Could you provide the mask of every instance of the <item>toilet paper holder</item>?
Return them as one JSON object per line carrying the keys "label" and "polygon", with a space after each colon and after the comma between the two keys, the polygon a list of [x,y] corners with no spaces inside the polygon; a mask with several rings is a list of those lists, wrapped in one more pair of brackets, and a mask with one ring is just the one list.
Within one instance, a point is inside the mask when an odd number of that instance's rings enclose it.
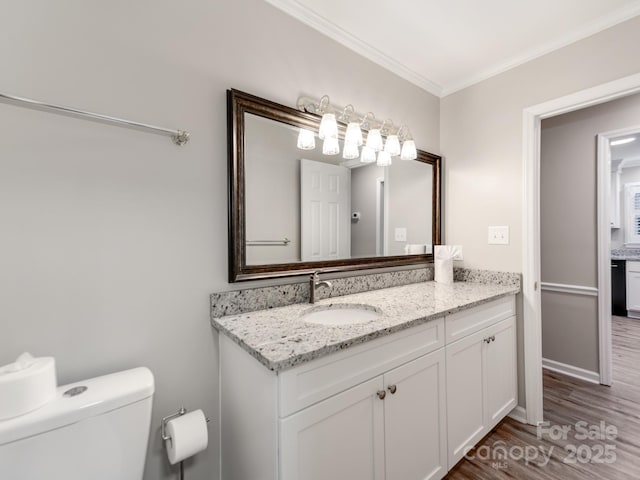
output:
{"label": "toilet paper holder", "polygon": [[[163,417],[161,423],[161,436],[162,440],[166,441],[172,439],[166,432],[166,428],[167,422],[174,418],[181,416],[187,413],[187,410],[182,406],[178,411],[170,415]],[[210,423],[210,418],[205,416],[207,423]]]}

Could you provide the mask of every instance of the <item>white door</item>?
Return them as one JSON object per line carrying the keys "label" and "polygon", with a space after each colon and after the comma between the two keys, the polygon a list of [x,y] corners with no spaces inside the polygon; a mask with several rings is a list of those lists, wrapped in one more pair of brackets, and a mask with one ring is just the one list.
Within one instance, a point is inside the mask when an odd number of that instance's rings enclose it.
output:
{"label": "white door", "polygon": [[350,258],[351,237],[350,210],[350,193],[351,173],[349,168],[305,159],[301,159],[301,261],[317,261]]}
{"label": "white door", "polygon": [[436,480],[442,478],[447,472],[445,355],[443,348],[393,370],[384,375],[384,384],[386,389],[385,408],[386,470],[386,480]]}
{"label": "white door", "polygon": [[447,406],[448,432],[448,465],[451,469],[466,453],[466,448],[474,445],[483,437],[485,430],[485,423],[483,351],[484,339],[487,333],[483,330],[446,346]]}
{"label": "white door", "polygon": [[486,421],[488,428],[492,428],[517,405],[517,367],[515,325],[515,316],[486,329],[486,336],[490,339],[489,343],[484,344],[485,388],[487,415]]}
{"label": "white door", "polygon": [[280,433],[281,437],[280,462],[281,480],[384,480],[384,402],[376,393],[383,389],[382,377],[379,376],[307,408],[280,421]]}

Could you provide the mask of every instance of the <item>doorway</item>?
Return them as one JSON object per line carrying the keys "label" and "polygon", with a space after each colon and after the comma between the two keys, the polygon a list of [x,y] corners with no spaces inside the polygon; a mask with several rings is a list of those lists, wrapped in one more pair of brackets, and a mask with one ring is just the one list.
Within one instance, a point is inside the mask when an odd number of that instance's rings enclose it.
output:
{"label": "doorway", "polygon": [[[522,286],[523,300],[525,390],[526,400],[526,417],[528,423],[537,424],[543,420],[542,347],[541,301],[540,284],[540,144],[542,119],[581,109],[640,92],[640,74],[637,74],[527,108],[523,112],[523,282]],[[608,269],[606,274],[600,270],[598,276],[598,290],[602,288],[605,278],[610,277]]]}

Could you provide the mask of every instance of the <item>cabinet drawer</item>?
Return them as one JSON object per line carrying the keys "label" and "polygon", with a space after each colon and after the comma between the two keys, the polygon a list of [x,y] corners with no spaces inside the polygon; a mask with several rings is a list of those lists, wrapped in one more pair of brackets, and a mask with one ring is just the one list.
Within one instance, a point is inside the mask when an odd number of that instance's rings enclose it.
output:
{"label": "cabinet drawer", "polygon": [[445,331],[446,343],[448,344],[482,329],[497,322],[515,315],[515,296],[511,295],[510,296],[499,299],[467,310],[455,313],[446,317],[445,322]]}
{"label": "cabinet drawer", "polygon": [[626,264],[626,271],[629,272],[640,272],[640,262],[638,261],[627,261]]}
{"label": "cabinet drawer", "polygon": [[335,353],[280,373],[278,377],[280,391],[279,416],[283,418],[299,410],[383,373],[388,370],[444,346],[444,319],[440,318],[419,326],[415,327]]}

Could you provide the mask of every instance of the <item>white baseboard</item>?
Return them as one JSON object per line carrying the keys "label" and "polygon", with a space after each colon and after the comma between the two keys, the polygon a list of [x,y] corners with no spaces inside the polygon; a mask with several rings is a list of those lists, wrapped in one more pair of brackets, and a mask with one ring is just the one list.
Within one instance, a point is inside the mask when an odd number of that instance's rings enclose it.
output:
{"label": "white baseboard", "polygon": [[521,406],[517,406],[507,415],[511,418],[521,423],[526,424],[527,424],[527,418],[526,409]]}
{"label": "white baseboard", "polygon": [[551,360],[543,358],[542,363],[543,368],[560,373],[592,383],[599,384],[600,382],[600,378],[599,373]]}

